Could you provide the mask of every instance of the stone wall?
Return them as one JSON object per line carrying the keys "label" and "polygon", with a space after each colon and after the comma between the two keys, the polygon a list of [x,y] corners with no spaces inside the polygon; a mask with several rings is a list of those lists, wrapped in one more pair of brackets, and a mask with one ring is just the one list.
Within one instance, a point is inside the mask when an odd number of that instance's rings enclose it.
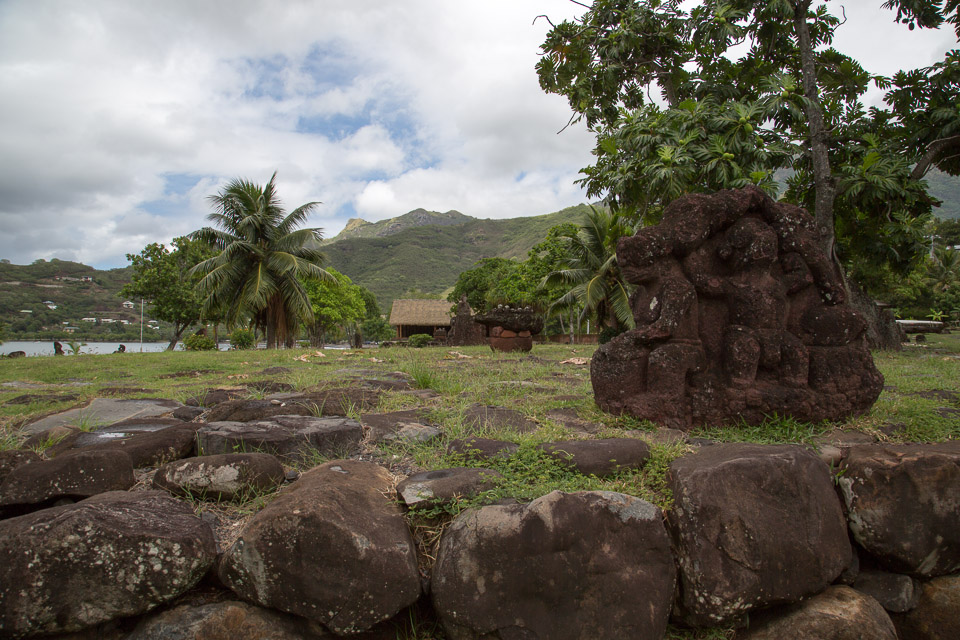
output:
{"label": "stone wall", "polygon": [[[738,638],[960,638],[960,441],[926,445],[858,445],[830,452],[832,467],[811,449],[794,445],[708,444],[670,464],[667,480],[674,502],[667,512],[636,497],[612,492],[550,493],[529,503],[488,506],[463,512],[444,529],[432,568],[420,557],[395,489],[396,478],[372,461],[334,460],[304,473],[230,537],[216,540],[208,517],[197,517],[190,503],[172,496],[187,482],[191,492],[237,490],[237,483],[260,487],[284,481],[266,453],[191,457],[189,451],[156,472],[164,492],[133,486],[131,447],[110,449],[113,466],[91,453],[40,460],[23,451],[0,452],[0,457],[0,610],[0,637],[78,633],[70,638],[274,638],[391,637],[389,621],[413,607],[436,615],[449,639],[663,638],[668,622],[696,627],[738,625]],[[273,416],[288,429],[309,429],[314,438],[343,437],[350,425],[324,418]],[[456,470],[430,472],[415,484],[421,499],[432,476],[450,485]]]}

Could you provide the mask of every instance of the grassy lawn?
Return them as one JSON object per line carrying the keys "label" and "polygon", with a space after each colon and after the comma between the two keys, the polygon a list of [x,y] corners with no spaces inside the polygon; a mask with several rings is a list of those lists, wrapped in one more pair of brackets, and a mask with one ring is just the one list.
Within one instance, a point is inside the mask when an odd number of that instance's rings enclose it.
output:
{"label": "grassy lawn", "polygon": [[[351,378],[401,371],[407,374],[414,387],[433,389],[438,395],[426,399],[393,390],[382,393],[377,412],[419,408],[427,413],[427,421],[442,427],[443,437],[425,444],[383,444],[369,446],[362,455],[388,466],[398,478],[417,471],[457,466],[491,466],[505,476],[498,486],[484,494],[440,507],[415,509],[407,515],[419,544],[423,563],[430,564],[445,522],[465,508],[506,499],[528,500],[552,491],[605,490],[634,494],[669,510],[672,500],[664,478],[669,461],[695,449],[686,443],[662,443],[652,438],[652,459],[642,471],[630,470],[602,479],[573,472],[536,448],[539,443],[586,437],[647,437],[656,434],[656,424],[599,412],[593,402],[587,363],[595,347],[590,346],[537,345],[531,354],[495,354],[485,347],[408,349],[398,348],[318,352],[313,349],[270,351],[139,353],[0,359],[0,448],[16,448],[24,438],[19,427],[41,416],[86,404],[95,397],[161,397],[183,401],[213,388],[241,388],[260,380],[287,383],[300,390],[355,384]],[[883,442],[929,442],[960,438],[960,390],[960,356],[960,335],[930,336],[925,346],[909,345],[901,352],[874,354],[887,385],[870,414],[839,424],[807,424],[787,418],[770,419],[764,425],[749,427],[702,427],[687,435],[723,441],[815,444],[818,437],[837,428],[866,433]],[[504,461],[479,463],[445,451],[449,440],[470,436],[497,438],[519,443],[520,451]],[[526,434],[508,427],[481,429],[464,418],[468,408],[475,403],[512,408],[539,426]],[[730,628],[689,632],[671,629],[669,638],[731,638]],[[590,433],[565,427],[556,410],[580,419]],[[258,495],[253,502],[236,507],[246,517],[270,498]],[[197,501],[197,510],[221,508]],[[280,372],[264,373],[271,367],[284,367]]]}

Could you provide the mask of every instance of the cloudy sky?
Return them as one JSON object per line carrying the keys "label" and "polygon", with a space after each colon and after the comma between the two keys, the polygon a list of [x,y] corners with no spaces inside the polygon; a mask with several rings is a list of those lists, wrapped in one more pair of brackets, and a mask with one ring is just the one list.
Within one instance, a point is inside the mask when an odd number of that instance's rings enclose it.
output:
{"label": "cloudy sky", "polygon": [[[103,267],[126,266],[125,255],[201,227],[210,208],[205,198],[234,176],[263,183],[277,170],[280,193],[290,208],[314,199],[324,202],[309,222],[333,236],[354,216],[373,221],[396,216],[418,207],[441,211],[452,209],[483,219],[545,214],[585,200],[573,182],[580,168],[590,163],[591,136],[575,127],[556,135],[570,117],[564,98],[542,94],[534,70],[539,46],[549,26],[538,13],[557,21],[580,14],[584,9],[566,0],[455,2],[448,0],[291,0],[280,2],[245,0],[0,0],[0,257],[19,264],[58,257]],[[881,0],[850,0],[844,4],[848,20],[835,44],[878,74],[932,63],[956,43],[951,33],[910,32],[892,22],[892,13],[879,10]]]}

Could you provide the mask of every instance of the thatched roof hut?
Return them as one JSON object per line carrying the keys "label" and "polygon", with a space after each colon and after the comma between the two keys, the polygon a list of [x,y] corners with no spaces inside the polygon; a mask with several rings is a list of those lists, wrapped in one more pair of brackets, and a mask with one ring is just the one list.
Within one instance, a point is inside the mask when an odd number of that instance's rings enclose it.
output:
{"label": "thatched roof hut", "polygon": [[437,329],[449,330],[451,323],[451,303],[444,300],[410,299],[394,300],[390,315],[389,324],[397,328],[396,339],[403,339],[415,334],[427,334],[433,336]]}

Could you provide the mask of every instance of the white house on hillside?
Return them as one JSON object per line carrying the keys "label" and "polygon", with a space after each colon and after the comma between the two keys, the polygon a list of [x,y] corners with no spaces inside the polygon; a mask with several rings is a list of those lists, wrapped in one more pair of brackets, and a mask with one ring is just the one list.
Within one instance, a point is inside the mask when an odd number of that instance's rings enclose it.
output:
{"label": "white house on hillside", "polygon": [[135,303],[131,301],[125,301],[122,303],[122,307],[126,309],[134,309],[135,307]]}

